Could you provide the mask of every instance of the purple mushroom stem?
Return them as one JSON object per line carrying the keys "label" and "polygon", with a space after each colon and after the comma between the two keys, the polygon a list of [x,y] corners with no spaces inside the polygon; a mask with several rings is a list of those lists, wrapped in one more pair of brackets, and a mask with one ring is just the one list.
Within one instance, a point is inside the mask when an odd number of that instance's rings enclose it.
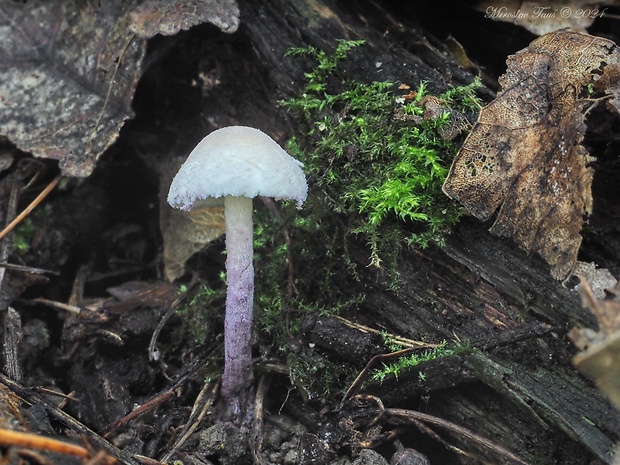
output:
{"label": "purple mushroom stem", "polygon": [[228,404],[229,411],[235,416],[243,415],[248,406],[243,404],[248,398],[253,379],[251,347],[250,341],[252,330],[254,284],[252,198],[225,196],[225,211],[227,291],[224,329],[225,333],[225,366],[222,382],[222,396]]}

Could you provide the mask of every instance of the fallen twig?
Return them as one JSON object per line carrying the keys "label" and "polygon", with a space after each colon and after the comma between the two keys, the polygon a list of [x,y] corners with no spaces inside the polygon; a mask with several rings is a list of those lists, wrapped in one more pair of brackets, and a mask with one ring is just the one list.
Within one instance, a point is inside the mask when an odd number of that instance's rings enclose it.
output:
{"label": "fallen twig", "polygon": [[31,203],[18,215],[0,232],[0,239],[4,238],[11,231],[51,192],[60,180],[61,176],[59,175],[51,181]]}
{"label": "fallen twig", "polygon": [[383,418],[385,422],[395,424],[401,424],[408,423],[417,424],[418,422],[429,423],[451,431],[468,439],[502,456],[511,461],[510,463],[521,465],[529,465],[529,464],[508,450],[475,433],[468,429],[443,419],[430,415],[415,411],[395,408],[385,408],[383,414]]}
{"label": "fallen twig", "polygon": [[47,399],[33,390],[14,381],[0,373],[0,383],[7,387],[11,391],[26,402],[32,404],[40,405],[48,414],[64,424],[79,434],[84,436],[94,444],[104,450],[110,455],[114,457],[120,462],[125,465],[141,465],[136,459],[126,452],[118,448],[103,438],[98,434],[80,422],[55,406]]}
{"label": "fallen twig", "polygon": [[88,457],[90,454],[86,448],[70,443],[30,433],[14,431],[7,429],[0,429],[0,443],[4,446],[18,446],[32,448],[76,456],[84,458]]}

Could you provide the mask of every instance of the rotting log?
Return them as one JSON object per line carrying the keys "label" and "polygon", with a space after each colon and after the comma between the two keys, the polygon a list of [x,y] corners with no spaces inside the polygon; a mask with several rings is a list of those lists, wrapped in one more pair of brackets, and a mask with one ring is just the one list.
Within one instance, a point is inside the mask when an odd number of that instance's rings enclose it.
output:
{"label": "rotting log", "polygon": [[[566,463],[580,463],[574,457],[576,446],[567,446],[571,441],[582,446],[600,460],[608,462],[613,444],[620,432],[620,423],[608,402],[570,367],[568,355],[572,352],[565,333],[575,324],[594,326],[594,319],[579,303],[576,293],[551,277],[547,266],[539,258],[527,256],[510,243],[491,237],[485,225],[465,219],[448,239],[445,247],[421,251],[406,250],[399,260],[397,289],[392,292],[378,270],[366,268],[362,279],[366,302],[343,317],[411,339],[433,342],[457,338],[496,355],[500,360],[493,360],[484,355],[467,356],[459,363],[444,363],[444,370],[427,371],[425,378],[440,381],[421,382],[416,373],[409,377],[417,387],[410,385],[406,376],[369,390],[391,405],[408,404],[423,396],[430,396],[424,408],[446,418],[476,428],[506,447],[532,457],[542,447],[546,456],[552,448],[570,450],[573,456],[558,453]],[[392,80],[396,82],[427,80],[441,88],[450,83],[462,83],[472,79],[453,62],[442,46],[425,35],[418,25],[404,23],[369,2],[352,9],[341,3],[295,2],[295,7],[275,3],[251,8],[241,3],[244,20],[260,61],[268,69],[278,91],[285,95],[299,90],[299,75],[290,62],[280,58],[287,49],[308,44],[327,49],[339,38],[366,39],[365,60],[347,64],[364,80]],[[373,348],[365,334],[342,345],[344,331],[324,331],[327,325],[314,325],[308,332],[308,338],[334,354],[357,359],[361,347]],[[367,259],[367,251],[361,246],[356,251],[361,262]],[[488,396],[474,396],[476,387]],[[475,447],[463,440],[460,447]],[[547,441],[533,440],[537,434]],[[377,71],[376,61],[381,63],[381,72]]]}
{"label": "rotting log", "polygon": [[[584,380],[570,365],[570,354],[575,353],[565,334],[574,324],[593,325],[592,316],[580,306],[576,293],[552,278],[547,267],[539,258],[527,256],[510,244],[492,237],[482,226],[466,220],[456,230],[444,249],[404,252],[399,263],[399,285],[396,291],[386,291],[387,283],[370,269],[363,280],[367,297],[362,308],[346,313],[348,319],[414,340],[432,342],[459,339],[483,351],[461,357],[440,359],[422,364],[414,369],[401,371],[398,378],[391,377],[382,382],[371,382],[361,391],[381,397],[386,406],[409,405],[475,430],[513,451],[521,451],[523,456],[555,456],[558,463],[578,463],[590,454],[606,463],[610,463],[614,443],[620,430],[620,418],[609,402],[588,380]],[[372,339],[362,330],[356,339],[348,326],[335,320],[327,323],[319,318],[308,334],[309,339],[332,355],[355,361],[366,351],[368,361],[380,345],[379,337]],[[452,437],[458,446],[466,450],[476,447],[464,438]],[[478,448],[479,458],[497,459]]]}

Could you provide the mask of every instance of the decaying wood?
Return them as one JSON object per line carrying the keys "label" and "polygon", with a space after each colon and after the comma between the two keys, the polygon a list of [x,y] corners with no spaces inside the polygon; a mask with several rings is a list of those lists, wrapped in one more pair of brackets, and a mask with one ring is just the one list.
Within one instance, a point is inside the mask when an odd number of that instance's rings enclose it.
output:
{"label": "decaying wood", "polygon": [[[533,455],[550,447],[580,452],[582,458],[565,460],[582,460],[589,455],[609,464],[612,447],[620,432],[620,424],[609,402],[573,370],[568,359],[573,350],[565,334],[574,325],[593,325],[593,316],[581,306],[572,285],[555,281],[543,260],[519,251],[513,243],[492,237],[485,229],[489,226],[468,218],[463,220],[442,249],[405,250],[398,262],[397,290],[389,290],[388,279],[379,269],[362,267],[360,291],[368,297],[361,306],[342,313],[341,317],[406,338],[432,343],[447,340],[466,341],[489,354],[445,360],[425,365],[426,383],[407,375],[383,385],[371,385],[369,390],[392,406],[427,395],[432,399],[425,408],[434,409],[453,422],[455,418],[470,426],[484,424],[486,434],[517,453]],[[275,1],[264,5],[241,1],[242,27],[252,44],[257,62],[268,78],[263,83],[273,100],[292,96],[300,91],[302,71],[297,63],[281,59],[287,48],[311,45],[328,50],[338,38],[367,40],[363,57],[347,63],[347,71],[363,81],[382,80],[413,82],[424,80],[439,88],[471,81],[471,77],[451,60],[442,45],[423,35],[420,25],[406,24],[371,2],[363,2],[350,9],[345,3],[308,1],[291,3]],[[378,337],[356,330],[334,319],[317,318],[307,324],[306,335],[327,356],[365,362],[381,351]],[[489,405],[502,411],[502,415],[491,415],[480,396],[472,395],[471,386],[476,386],[491,399]],[[363,243],[350,246],[361,265],[367,265],[368,252]],[[526,439],[533,430],[547,438],[547,442]],[[295,132],[295,127],[279,125],[282,133]],[[462,448],[476,447],[456,438]],[[593,426],[582,418],[592,419]]]}
{"label": "decaying wood", "polygon": [[[567,331],[575,324],[594,325],[593,316],[581,307],[575,292],[556,282],[541,259],[528,257],[513,246],[496,239],[473,221],[465,221],[456,230],[444,250],[405,251],[399,266],[400,283],[397,292],[385,292],[385,281],[366,291],[368,298],[360,312],[352,311],[349,317],[413,339],[425,338],[429,341],[454,340],[467,341],[492,356],[475,355],[429,362],[381,383],[371,383],[366,391],[381,397],[387,406],[417,401],[422,409],[430,407],[417,399],[428,396],[444,418],[459,418],[462,424],[471,427],[484,424],[487,437],[502,437],[500,443],[513,451],[523,450],[533,431],[548,438],[544,447],[561,449],[568,438],[582,445],[601,460],[608,462],[620,427],[618,415],[608,401],[592,384],[580,377],[570,365],[568,354],[572,349],[566,338]],[[322,348],[353,361],[380,348],[378,338],[373,340],[361,332],[356,339],[344,325],[319,320],[309,333],[310,339]],[[472,445],[457,438],[460,447],[470,450]],[[498,417],[491,413],[498,409],[510,413]],[[451,335],[445,328],[460,328]],[[593,425],[586,419],[597,418]],[[418,372],[424,373],[424,379],[419,379]],[[369,276],[366,285],[373,280]]]}

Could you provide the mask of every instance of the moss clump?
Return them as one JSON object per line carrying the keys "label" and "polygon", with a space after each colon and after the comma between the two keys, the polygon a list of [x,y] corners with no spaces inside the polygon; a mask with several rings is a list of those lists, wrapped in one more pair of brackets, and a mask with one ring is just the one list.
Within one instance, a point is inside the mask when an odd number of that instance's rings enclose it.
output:
{"label": "moss clump", "polygon": [[[196,290],[191,291],[183,284],[179,290],[180,295],[191,292],[193,292],[175,312],[181,319],[182,325],[177,331],[178,334],[173,335],[173,339],[185,340],[185,333],[188,332],[197,344],[203,345],[212,338],[214,329],[213,322],[215,319],[214,312],[221,313],[225,296],[225,292],[224,288],[215,288],[207,284],[201,284]],[[222,282],[225,277],[221,276]]]}
{"label": "moss clump", "polygon": [[339,287],[350,278],[345,266],[339,258],[343,245],[333,242],[335,238],[327,239],[332,229],[310,210],[297,210],[292,204],[285,204],[275,216],[272,209],[258,208],[255,214],[254,244],[256,253],[254,258],[255,272],[255,316],[262,335],[268,335],[275,343],[281,352],[288,353],[288,342],[298,334],[303,319],[308,315],[326,315],[337,314],[341,308],[358,304],[364,299],[363,295],[351,296],[342,292]]}
{"label": "moss clump", "polygon": [[312,57],[317,62],[316,67],[305,75],[306,83],[301,96],[281,102],[307,131],[307,137],[293,139],[289,147],[292,154],[304,162],[314,193],[321,196],[319,207],[348,217],[348,231],[365,237],[372,249],[372,263],[379,265],[383,255],[393,256],[395,244],[408,243],[426,247],[430,242],[441,243],[444,235],[459,217],[461,209],[443,194],[441,188],[458,147],[455,143],[442,136],[458,112],[474,112],[480,107],[473,91],[480,83],[450,89],[434,98],[446,109],[429,116],[424,104],[429,95],[425,83],[420,83],[416,91],[408,94],[406,99],[395,94],[396,86],[391,82],[374,82],[367,84],[349,80],[340,70],[339,65],[353,48],[363,45],[362,41],[341,41],[332,55],[313,48],[294,49],[288,55]]}
{"label": "moss clump", "polygon": [[[387,377],[393,376],[398,378],[400,372],[405,370],[414,368],[422,363],[431,361],[446,357],[463,355],[474,350],[467,344],[456,343],[450,346],[444,340],[439,346],[420,352],[415,352],[409,355],[399,358],[396,362],[388,364],[384,364],[382,368],[373,371],[371,379],[382,383]],[[425,381],[425,376],[422,371],[418,373],[421,380]]]}
{"label": "moss clump", "polygon": [[342,387],[350,384],[356,373],[350,366],[331,360],[319,352],[309,348],[304,348],[289,357],[289,369],[291,382],[298,388],[301,395],[306,401],[325,396],[329,396],[342,389]]}
{"label": "moss clump", "polygon": [[52,215],[52,207],[49,203],[33,211],[32,214],[25,218],[14,230],[13,244],[17,253],[25,253],[29,251],[31,246],[31,243],[35,235],[40,228],[39,224],[43,219]]}
{"label": "moss clump", "polygon": [[441,187],[457,148],[456,144],[442,137],[442,132],[451,125],[455,112],[478,110],[473,90],[477,83],[452,89],[434,98],[446,107],[432,118],[425,114],[424,99],[430,97],[423,82],[404,99],[392,82],[362,83],[348,79],[342,69],[342,62],[362,41],[341,41],[332,54],[312,48],[293,49],[288,56],[310,58],[315,66],[305,74],[306,83],[300,96],[283,102],[283,106],[298,120],[299,135],[290,141],[288,151],[304,163],[310,186],[309,198],[299,212],[291,205],[271,204],[266,208],[257,208],[255,215],[256,322],[261,329],[259,335],[281,355],[286,354],[293,379],[302,384],[312,379],[324,380],[311,389],[329,391],[330,379],[342,379],[355,371],[348,367],[336,373],[328,368],[313,372],[307,362],[308,354],[292,353],[288,343],[296,338],[307,315],[332,313],[357,306],[366,298],[356,285],[360,264],[367,265],[365,257],[353,256],[348,249],[350,244],[361,240],[370,244],[370,259],[373,264],[388,263],[386,270],[390,275],[400,248],[406,244],[425,246],[431,243],[441,243],[443,235],[458,218],[460,209],[442,193]]}

